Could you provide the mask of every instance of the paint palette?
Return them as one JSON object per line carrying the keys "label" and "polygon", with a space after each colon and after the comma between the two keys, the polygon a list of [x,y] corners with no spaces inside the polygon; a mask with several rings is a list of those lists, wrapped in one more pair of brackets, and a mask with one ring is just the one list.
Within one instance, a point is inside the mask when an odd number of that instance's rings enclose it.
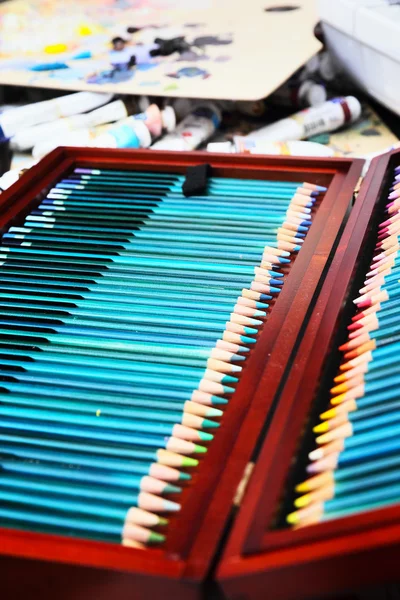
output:
{"label": "paint palette", "polygon": [[[268,0],[251,2],[244,12],[241,2],[202,0],[185,0],[179,8],[170,0],[109,0],[100,4],[92,0],[55,3],[44,0],[29,3],[24,0],[13,0],[0,5],[0,83],[71,90],[88,90],[143,95],[174,96],[239,100],[256,100],[269,95],[321,47],[312,34],[316,19],[313,1],[298,0],[290,11],[285,2]],[[279,63],[272,58],[279,55]]]}

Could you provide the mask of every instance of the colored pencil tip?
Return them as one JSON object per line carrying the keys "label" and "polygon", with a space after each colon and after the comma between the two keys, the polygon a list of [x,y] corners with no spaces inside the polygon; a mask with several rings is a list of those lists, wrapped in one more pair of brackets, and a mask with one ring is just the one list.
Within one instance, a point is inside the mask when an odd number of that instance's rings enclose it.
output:
{"label": "colored pencil tip", "polygon": [[265,294],[260,294],[260,300],[264,302],[264,301],[268,301],[272,299],[273,297],[273,296]]}
{"label": "colored pencil tip", "polygon": [[228,404],[229,401],[227,399],[220,397],[212,395],[211,398],[211,400],[212,404],[217,405],[223,405]]}
{"label": "colored pencil tip", "polygon": [[340,404],[346,400],[346,393],[342,393],[331,399],[331,404],[335,405],[333,406]]}
{"label": "colored pencil tip", "polygon": [[294,252],[299,252],[302,246],[300,245],[296,245],[293,249]]}
{"label": "colored pencil tip", "polygon": [[194,445],[194,453],[203,454],[207,452],[207,448],[203,446],[195,444]]}
{"label": "colored pencil tip", "polygon": [[325,422],[321,423],[320,423],[313,428],[313,432],[318,433],[323,433],[328,431],[329,429],[329,424]]}
{"label": "colored pencil tip", "polygon": [[165,484],[164,493],[170,494],[171,493],[181,493],[182,491],[183,490],[179,487],[169,483]]}
{"label": "colored pencil tip", "polygon": [[335,408],[331,408],[320,415],[320,418],[324,420],[328,420],[337,416],[337,409]]}
{"label": "colored pencil tip", "polygon": [[275,286],[282,286],[283,284],[283,280],[274,278],[271,278],[269,281],[270,285]]}
{"label": "colored pencil tip", "polygon": [[295,500],[294,504],[296,508],[302,508],[310,504],[312,498],[311,494],[306,494],[300,497]]}
{"label": "colored pencil tip", "polygon": [[357,349],[353,350],[349,350],[351,351],[345,353],[344,356],[345,359],[350,360],[357,357],[359,354]]}
{"label": "colored pencil tip", "polygon": [[[230,375],[224,375],[222,381],[225,383],[236,383],[238,382],[238,378]],[[228,389],[230,389],[229,387]]]}
{"label": "colored pencil tip", "polygon": [[151,531],[150,534],[148,541],[148,543],[152,544],[156,543],[160,543],[164,542],[166,538],[165,535],[163,535],[159,533]]}
{"label": "colored pencil tip", "polygon": [[207,418],[210,418],[214,417],[219,418],[223,415],[223,411],[219,409],[213,408],[208,408],[205,414]]}
{"label": "colored pencil tip", "polygon": [[235,389],[231,387],[223,385],[223,393],[225,394],[229,394],[229,395],[234,393],[235,391]]}
{"label": "colored pencil tip", "polygon": [[297,512],[290,513],[292,514],[287,515],[286,519],[289,524],[294,525],[298,523],[299,521],[300,520],[298,515]]}
{"label": "colored pencil tip", "polygon": [[346,328],[350,331],[355,331],[362,328],[364,326],[356,321],[355,321]]}
{"label": "colored pencil tip", "polygon": [[182,456],[182,467],[185,468],[190,467],[194,467],[198,466],[199,462],[197,459],[192,458],[188,456]]}
{"label": "colored pencil tip", "polygon": [[340,383],[346,381],[347,379],[347,377],[345,373],[341,373],[341,374],[336,376],[334,379],[334,380],[336,383]]}
{"label": "colored pencil tip", "polygon": [[358,305],[357,305],[359,309],[369,308],[372,304],[372,303],[371,299],[368,298],[358,303]]}
{"label": "colored pencil tip", "polygon": [[211,434],[203,431],[198,431],[198,435],[201,440],[204,441],[210,441],[215,437]]}
{"label": "colored pencil tip", "polygon": [[316,461],[321,459],[322,457],[323,459],[323,451],[321,448],[317,448],[309,453],[309,459],[312,461]]}
{"label": "colored pencil tip", "polygon": [[158,517],[158,526],[166,526],[168,524],[169,520],[166,518],[162,517]]}
{"label": "colored pencil tip", "polygon": [[183,472],[179,472],[179,480],[186,481],[190,480],[192,478],[190,474]]}
{"label": "colored pencil tip", "polygon": [[208,419],[203,419],[203,427],[206,428],[216,428],[220,427],[220,423],[215,421],[212,421]]}
{"label": "colored pencil tip", "polygon": [[168,512],[177,512],[180,510],[181,506],[181,505],[175,502],[168,500],[163,500],[163,509]]}
{"label": "colored pencil tip", "polygon": [[257,340],[246,336],[240,336],[241,341],[245,344],[255,344]]}
{"label": "colored pencil tip", "polygon": [[344,383],[340,383],[340,384],[335,386],[330,389],[330,392],[335,395],[338,394],[348,391],[348,385],[345,381]]}

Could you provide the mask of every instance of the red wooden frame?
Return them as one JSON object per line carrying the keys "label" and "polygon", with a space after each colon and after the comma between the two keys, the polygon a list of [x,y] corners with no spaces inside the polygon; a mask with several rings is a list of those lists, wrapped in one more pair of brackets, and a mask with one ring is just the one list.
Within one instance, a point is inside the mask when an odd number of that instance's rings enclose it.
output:
{"label": "red wooden frame", "polygon": [[[304,425],[318,388],[323,367],[334,349],[332,342],[337,331],[352,281],[361,267],[364,273],[363,255],[374,239],[373,229],[379,210],[384,204],[389,175],[400,162],[400,152],[395,152],[374,160],[350,216],[303,337],[290,376],[280,396],[279,403],[260,453],[235,525],[226,545],[217,573],[217,577],[229,599],[246,598],[253,600],[270,597],[274,600],[300,600],[304,598],[320,598],[325,594],[331,597],[362,586],[397,581],[400,556],[400,505],[315,525],[296,530],[287,529],[273,530],[270,526],[279,501],[284,493],[286,479],[302,436]],[[263,379],[253,399],[252,408],[263,403]],[[271,596],[265,594],[266,589],[271,590]],[[245,436],[245,425],[241,432]]]}
{"label": "red wooden frame", "polygon": [[[85,589],[89,584],[91,598],[157,598],[175,597],[188,600],[200,597],[200,584],[206,577],[230,515],[234,495],[272,405],[283,375],[287,376],[285,366],[290,360],[308,310],[315,298],[351,204],[354,189],[360,175],[362,161],[343,159],[321,159],[224,155],[206,155],[215,175],[246,178],[304,180],[330,187],[319,207],[301,252],[292,267],[284,287],[262,332],[224,417],[223,422],[191,486],[186,490],[182,510],[172,521],[165,550],[140,551],[104,543],[0,528],[0,564],[2,568],[2,588],[5,598],[18,598],[16,589],[23,591],[31,586],[40,591],[40,598],[81,598],[76,593],[77,581]],[[28,172],[9,190],[0,196],[0,227],[5,227],[26,212],[61,175],[76,166],[135,168],[184,173],[187,167],[204,162],[205,154],[91,149],[60,148],[54,151]],[[257,386],[268,380],[268,393],[259,401]],[[106,585],[106,592],[100,589],[98,582]]]}

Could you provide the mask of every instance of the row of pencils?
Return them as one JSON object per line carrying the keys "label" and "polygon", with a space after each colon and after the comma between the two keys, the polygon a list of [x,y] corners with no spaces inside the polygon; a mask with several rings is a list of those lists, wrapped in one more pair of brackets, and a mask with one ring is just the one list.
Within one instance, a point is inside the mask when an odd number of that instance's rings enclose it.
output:
{"label": "row of pencils", "polygon": [[285,270],[301,247],[309,227],[315,202],[325,187],[291,182],[210,178],[206,194],[185,199],[181,191],[184,177],[176,174],[105,169],[77,168],[51,189],[19,226],[13,225],[2,237],[0,252],[0,378],[1,382],[0,423],[1,472],[0,477],[0,523],[4,526],[113,541],[140,548],[165,541],[168,513],[180,511],[180,495],[216,433],[250,351],[272,303],[282,289]]}
{"label": "row of pencils", "polygon": [[396,504],[400,501],[400,328],[399,309],[400,287],[400,167],[397,167],[385,210],[385,215],[380,223],[373,257],[359,296],[354,299],[357,311],[348,327],[348,339],[339,349],[344,356],[331,391],[330,408],[320,415],[320,422],[313,428],[316,435],[316,447],[309,455],[310,462],[307,468],[310,478],[297,485],[296,491],[299,495],[295,501],[296,511],[287,516],[287,522],[296,527],[355,514]]}

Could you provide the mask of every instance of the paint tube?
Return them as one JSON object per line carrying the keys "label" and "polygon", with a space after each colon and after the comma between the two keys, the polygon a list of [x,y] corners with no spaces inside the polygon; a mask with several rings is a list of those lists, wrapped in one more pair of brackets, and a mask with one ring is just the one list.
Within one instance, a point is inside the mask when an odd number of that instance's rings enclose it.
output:
{"label": "paint tube", "polygon": [[174,109],[169,105],[162,110],[155,104],[151,104],[144,112],[137,114],[132,117],[135,121],[141,121],[145,123],[153,138],[157,138],[160,137],[163,131],[172,132],[176,126],[176,119]]}
{"label": "paint tube", "polygon": [[97,136],[91,145],[92,147],[115,148],[145,148],[149,147],[152,141],[150,132],[144,122],[140,120],[136,121],[131,117],[111,128],[107,132]]}
{"label": "paint tube", "polygon": [[12,138],[17,132],[41,123],[55,120],[62,117],[68,117],[87,112],[106,104],[112,99],[113,94],[107,94],[88,92],[80,92],[68,95],[46,101],[39,102],[10,110],[0,114],[0,138]]}
{"label": "paint tube", "polygon": [[358,100],[352,96],[334,98],[318,106],[307,109],[253,132],[246,137],[254,140],[275,141],[291,141],[304,139],[321,133],[333,131],[346,124],[349,124],[358,119],[361,114],[361,106]]}
{"label": "paint tube", "polygon": [[187,116],[183,120],[176,128],[174,132],[168,134],[151,146],[152,149],[163,150],[173,150],[177,151],[194,150],[213,135],[219,126],[221,121],[221,115],[220,111],[216,105],[212,103],[203,103],[196,108]]}
{"label": "paint tube", "polygon": [[234,148],[237,153],[254,154],[284,155],[299,156],[332,157],[335,153],[332,149],[327,146],[315,142],[299,141],[274,142],[253,139],[246,137],[234,136]]}
{"label": "paint tube", "polygon": [[224,142],[216,142],[208,143],[207,146],[207,152],[222,153],[234,153],[236,152],[234,144],[228,141]]}
{"label": "paint tube", "polygon": [[54,147],[61,144],[65,135],[72,131],[84,128],[89,128],[108,123],[118,121],[124,119],[137,110],[137,104],[133,102],[117,100],[88,113],[81,115],[77,115],[29,127],[24,130],[17,132],[11,141],[11,149],[19,151],[25,151],[31,148],[36,144],[38,140],[47,141],[55,141]]}
{"label": "paint tube", "polygon": [[327,92],[325,86],[317,83],[311,80],[306,80],[302,82],[290,82],[285,84],[270,96],[269,101],[280,106],[284,106],[298,108],[302,108],[320,105],[327,100]]}
{"label": "paint tube", "polygon": [[[95,147],[100,146],[121,148],[126,147],[148,147],[151,142],[148,135],[148,130],[155,138],[155,134],[159,135],[164,128],[168,131],[175,127],[175,113],[171,107],[167,107],[161,111],[156,105],[152,105],[142,113],[127,118],[127,108],[116,111],[106,111],[107,108],[121,101],[117,101],[82,117],[89,117],[86,123],[83,118],[74,120],[75,127],[70,126],[71,120],[62,120],[69,122],[67,127],[56,131],[57,135],[39,135],[35,138],[41,140],[36,143],[33,149],[33,155],[38,158],[43,156],[58,146],[74,146],[83,147],[88,146]],[[108,122],[117,120],[109,117],[118,115],[118,120],[114,127],[100,133],[93,128]],[[101,110],[105,112],[101,112],[103,118],[99,119]],[[110,135],[114,137],[114,141],[110,140]],[[140,123],[144,124],[146,128],[141,127]],[[99,135],[105,136],[98,139]]]}
{"label": "paint tube", "polygon": [[21,169],[12,169],[12,170],[5,172],[0,178],[0,191],[3,191],[7,189],[16,182],[19,178],[21,173]]}
{"label": "paint tube", "polygon": [[32,155],[34,159],[38,160],[59,146],[70,147],[92,147],[96,138],[99,134],[96,129],[92,129],[86,128],[70,132],[62,136],[61,139],[58,137],[40,141],[32,148]]}

